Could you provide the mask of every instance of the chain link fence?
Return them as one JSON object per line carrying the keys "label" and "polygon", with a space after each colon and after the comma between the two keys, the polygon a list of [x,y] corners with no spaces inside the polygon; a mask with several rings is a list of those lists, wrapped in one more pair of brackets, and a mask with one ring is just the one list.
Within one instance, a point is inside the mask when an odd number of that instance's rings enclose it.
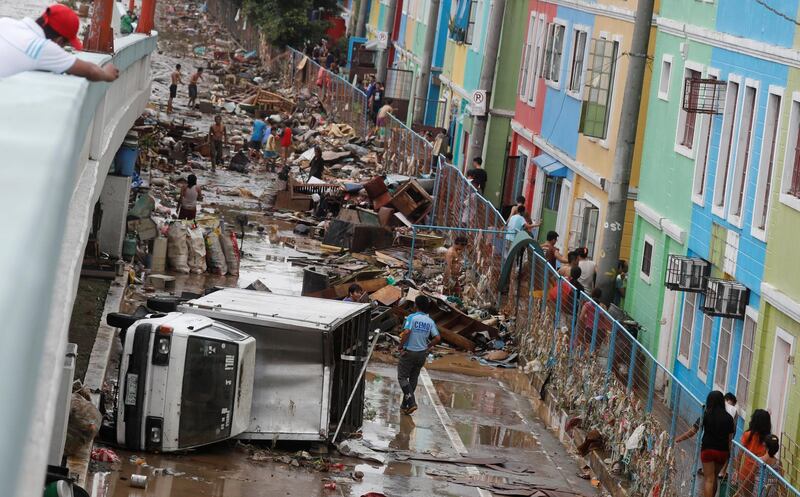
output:
{"label": "chain link fence", "polygon": [[291,86],[297,94],[305,92],[310,95],[316,93],[327,113],[329,120],[339,123],[349,124],[358,136],[366,136],[369,131],[367,108],[367,99],[365,93],[351,84],[344,78],[324,68],[315,61],[301,52],[290,47],[286,50],[290,53],[292,77],[287,86]]}

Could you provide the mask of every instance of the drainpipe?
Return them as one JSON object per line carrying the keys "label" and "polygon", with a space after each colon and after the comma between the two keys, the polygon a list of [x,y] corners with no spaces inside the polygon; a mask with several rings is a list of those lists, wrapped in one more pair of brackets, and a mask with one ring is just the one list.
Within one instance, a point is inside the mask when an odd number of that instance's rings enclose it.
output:
{"label": "drainpipe", "polygon": [[605,221],[603,225],[604,233],[597,271],[597,286],[603,291],[603,300],[607,302],[611,301],[614,289],[614,282],[622,238],[626,211],[629,186],[645,72],[654,5],[654,0],[639,0],[636,14],[633,34],[629,57],[629,67],[625,86],[614,159],[612,175],[609,185],[608,202]]}
{"label": "drainpipe", "polygon": [[416,91],[413,118],[413,123],[422,123],[424,119],[431,73],[431,69],[433,62],[433,55],[438,25],[439,10],[440,0],[430,0],[430,10],[428,14],[426,34],[420,75]]}
{"label": "drainpipe", "polygon": [[384,25],[382,31],[386,32],[388,37],[387,42],[387,47],[380,52],[378,59],[376,71],[377,76],[377,80],[386,85],[386,81],[388,68],[388,59],[393,36],[392,36],[395,18],[396,9],[398,0],[390,0],[387,9],[387,13],[384,20]]}
{"label": "drainpipe", "polygon": [[114,0],[95,0],[94,3],[90,27],[83,44],[83,50],[89,52],[112,54],[114,53],[114,46],[113,31],[111,25],[114,6]]}
{"label": "drainpipe", "polygon": [[367,15],[368,5],[371,0],[359,0],[358,14],[357,19],[357,25],[355,35],[357,37],[364,38],[366,35],[366,21]]}
{"label": "drainpipe", "polygon": [[470,168],[473,158],[482,156],[483,152],[486,130],[490,107],[490,103],[492,99],[490,94],[494,80],[505,8],[505,0],[494,0],[491,10],[491,16],[486,32],[485,51],[483,55],[483,62],[478,89],[486,92],[486,114],[482,116],[475,116],[473,119],[472,132],[470,136],[470,144],[464,166]]}

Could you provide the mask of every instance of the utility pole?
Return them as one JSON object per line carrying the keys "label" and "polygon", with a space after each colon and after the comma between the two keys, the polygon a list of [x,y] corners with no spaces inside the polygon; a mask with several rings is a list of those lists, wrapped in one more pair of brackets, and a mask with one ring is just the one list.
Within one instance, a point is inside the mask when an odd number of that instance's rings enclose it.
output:
{"label": "utility pole", "polygon": [[440,0],[431,0],[427,21],[427,26],[422,63],[416,91],[413,115],[413,123],[422,123],[424,119],[433,61],[433,54],[438,25],[439,10]]}
{"label": "utility pole", "polygon": [[367,16],[368,4],[369,0],[359,0],[358,14],[357,21],[357,25],[355,35],[357,37],[364,38],[366,34],[366,20]]}
{"label": "utility pole", "polygon": [[474,116],[470,138],[470,145],[465,162],[466,167],[470,167],[473,158],[482,156],[483,151],[488,117],[490,110],[491,94],[494,79],[501,36],[505,7],[505,0],[495,0],[492,6],[490,2],[491,16],[486,31],[486,42],[478,89],[486,92],[486,114],[482,116]]}
{"label": "utility pole", "polygon": [[625,219],[629,186],[637,129],[654,6],[654,0],[638,0],[634,29],[629,57],[629,68],[624,93],[615,152],[612,175],[609,185],[606,217],[603,225],[604,233],[597,272],[597,284],[603,292],[603,299],[607,302],[612,300],[617,263],[618,263]]}
{"label": "utility pole", "polygon": [[387,44],[386,48],[379,53],[376,71],[377,80],[386,85],[386,81],[388,69],[388,58],[393,37],[392,35],[394,24],[396,8],[398,0],[390,0],[387,9],[387,13],[384,19],[384,23],[383,30],[388,34]]}

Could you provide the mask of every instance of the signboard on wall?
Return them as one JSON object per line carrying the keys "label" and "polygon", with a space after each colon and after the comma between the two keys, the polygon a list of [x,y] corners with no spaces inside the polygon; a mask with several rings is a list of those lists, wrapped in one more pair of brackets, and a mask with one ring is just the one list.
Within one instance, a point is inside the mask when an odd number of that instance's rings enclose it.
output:
{"label": "signboard on wall", "polygon": [[382,50],[386,50],[388,46],[388,32],[384,31],[377,32],[378,49]]}
{"label": "signboard on wall", "polygon": [[486,114],[487,104],[487,92],[483,90],[476,90],[472,92],[470,103],[470,114],[474,116],[482,116]]}

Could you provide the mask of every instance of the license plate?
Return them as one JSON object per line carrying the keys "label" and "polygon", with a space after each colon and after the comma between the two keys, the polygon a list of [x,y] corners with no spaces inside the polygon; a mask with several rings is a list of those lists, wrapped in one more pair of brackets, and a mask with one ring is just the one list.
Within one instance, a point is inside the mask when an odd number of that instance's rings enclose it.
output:
{"label": "license plate", "polygon": [[132,406],[136,405],[138,386],[138,374],[127,374],[126,381],[125,405],[129,405]]}

